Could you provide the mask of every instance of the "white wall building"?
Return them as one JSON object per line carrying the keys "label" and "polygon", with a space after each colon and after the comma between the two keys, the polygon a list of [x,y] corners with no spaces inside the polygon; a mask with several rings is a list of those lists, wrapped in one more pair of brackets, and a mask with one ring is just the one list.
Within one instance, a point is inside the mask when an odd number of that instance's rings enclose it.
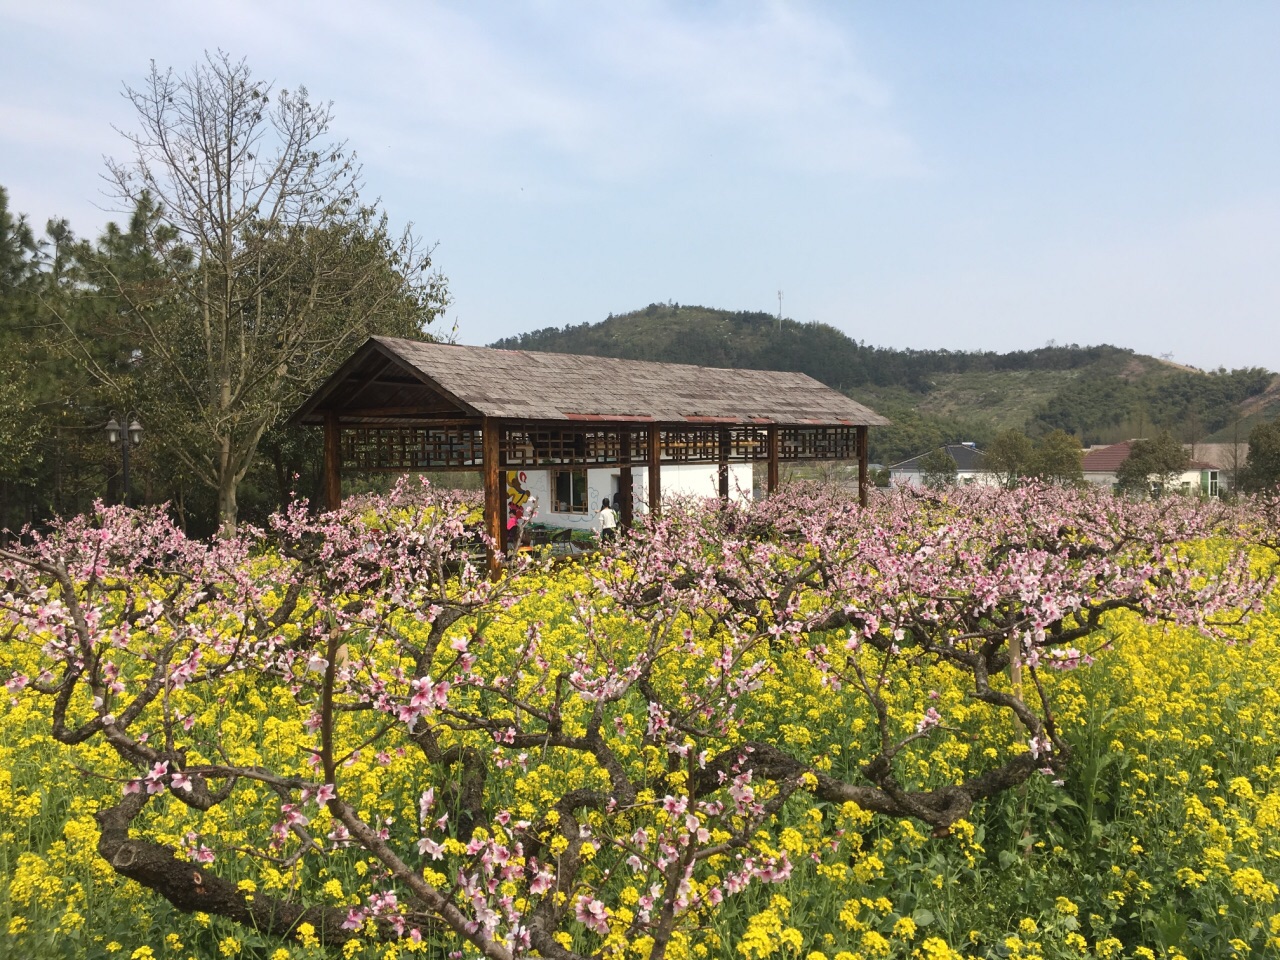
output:
{"label": "white wall building", "polygon": [[[1082,460],[1083,476],[1086,482],[1112,490],[1118,490],[1117,471],[1130,455],[1134,440],[1086,450]],[[1174,491],[1214,498],[1220,497],[1220,471],[1214,464],[1191,459],[1179,477],[1174,480],[1170,489]]]}
{"label": "white wall building", "polygon": [[[595,530],[599,527],[597,515],[603,499],[611,500],[619,490],[620,474],[618,467],[548,467],[507,471],[508,515],[518,506],[523,511],[530,500],[537,500],[533,522],[560,529]],[[707,498],[718,497],[718,468],[715,464],[665,465],[661,467],[661,490],[663,499],[686,496]],[[751,464],[729,464],[729,490],[731,499],[746,501],[752,498],[753,469]],[[647,468],[633,468],[633,510],[637,515],[648,511]]]}
{"label": "white wall building", "polygon": [[[999,485],[999,478],[983,466],[981,452],[973,442],[947,444],[940,448],[945,453],[956,463],[957,470],[955,480],[956,485]],[[912,485],[921,486],[925,480],[925,472],[922,464],[927,454],[921,455],[890,466],[890,483],[894,486]]]}

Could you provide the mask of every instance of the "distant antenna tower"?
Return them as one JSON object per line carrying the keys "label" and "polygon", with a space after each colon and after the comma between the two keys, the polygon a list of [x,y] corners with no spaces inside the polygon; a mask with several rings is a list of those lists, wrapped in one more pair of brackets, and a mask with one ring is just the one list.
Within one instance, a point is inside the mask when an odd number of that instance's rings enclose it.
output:
{"label": "distant antenna tower", "polygon": [[781,332],[782,326],[782,310],[783,292],[780,288],[777,292],[779,305],[778,316],[778,331]]}

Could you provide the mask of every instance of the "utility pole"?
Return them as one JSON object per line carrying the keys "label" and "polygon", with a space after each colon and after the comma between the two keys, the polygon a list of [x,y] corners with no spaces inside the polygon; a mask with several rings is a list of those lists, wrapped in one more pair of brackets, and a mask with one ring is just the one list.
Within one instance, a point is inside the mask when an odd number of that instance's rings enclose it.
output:
{"label": "utility pole", "polygon": [[777,292],[779,305],[778,316],[778,330],[781,334],[782,324],[782,310],[783,292],[780,288]]}

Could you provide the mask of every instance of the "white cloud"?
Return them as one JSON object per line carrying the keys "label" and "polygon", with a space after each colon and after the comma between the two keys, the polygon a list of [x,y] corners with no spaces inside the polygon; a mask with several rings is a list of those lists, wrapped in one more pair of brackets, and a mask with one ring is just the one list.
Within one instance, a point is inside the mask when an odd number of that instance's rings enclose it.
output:
{"label": "white cloud", "polygon": [[655,4],[619,5],[613,17],[589,22],[584,45],[604,74],[612,73],[624,89],[642,101],[640,113],[657,106],[667,108],[650,118],[660,131],[702,141],[704,131],[743,144],[773,164],[805,171],[842,171],[889,176],[917,172],[920,167],[909,140],[895,128],[891,114],[892,98],[886,85],[865,71],[844,26],[822,18],[801,5],[777,3],[717,5],[710,15],[687,15],[686,8]]}
{"label": "white cloud", "polygon": [[[805,3],[757,2],[692,5],[644,0],[623,4],[560,0],[521,5],[482,2],[371,0],[356,7],[343,0],[227,0],[204,6],[149,0],[108,8],[92,3],[15,4],[1,0],[0,17],[26,38],[29,55],[49,71],[37,88],[54,117],[21,117],[22,137],[73,146],[78,110],[85,112],[81,141],[94,158],[122,147],[108,123],[128,116],[117,97],[122,83],[141,83],[150,60],[185,73],[207,48],[246,56],[256,75],[290,86],[304,82],[317,99],[334,99],[338,134],[348,138],[374,172],[485,195],[534,197],[544,202],[580,199],[619,184],[658,184],[675,175],[683,185],[738,174],[901,176],[918,174],[922,165],[908,136],[898,127],[889,88],[866,71],[846,26]],[[7,83],[8,113],[22,109],[15,76]]]}
{"label": "white cloud", "polygon": [[354,23],[345,4],[316,7],[308,27],[321,48],[361,65],[354,79],[357,121],[340,112],[343,125],[358,131],[357,142],[378,142],[403,170],[474,186],[496,181],[499,189],[528,184],[551,189],[583,179],[608,184],[697,170],[710,153],[736,167],[798,173],[916,174],[922,166],[909,139],[894,125],[888,88],[864,71],[841,27],[792,4],[727,5],[701,15],[669,4],[548,3],[519,9],[460,4],[416,6],[368,3]]}

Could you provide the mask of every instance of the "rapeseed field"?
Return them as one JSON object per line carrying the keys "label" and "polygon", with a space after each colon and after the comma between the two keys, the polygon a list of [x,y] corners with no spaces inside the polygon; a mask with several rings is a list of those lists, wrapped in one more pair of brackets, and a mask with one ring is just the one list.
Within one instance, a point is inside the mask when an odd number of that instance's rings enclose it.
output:
{"label": "rapeseed field", "polygon": [[[752,688],[719,740],[775,744],[814,757],[811,769],[750,841],[750,854],[765,878],[721,899],[736,866],[728,843],[689,875],[682,897],[689,916],[664,947],[667,957],[829,960],[984,958],[1186,958],[1280,956],[1280,596],[1271,595],[1244,624],[1218,636],[1116,609],[1091,639],[1087,665],[1038,672],[1070,760],[979,803],[944,830],[817,797],[816,773],[850,780],[875,753],[875,712],[838,695],[812,644],[849,647],[868,672],[881,671],[878,693],[904,747],[895,761],[910,788],[952,783],[1035,748],[1015,718],[971,697],[965,676],[948,664],[922,655],[883,672],[881,651],[852,644],[849,628],[835,627],[806,644],[769,648],[749,674]],[[400,938],[375,937],[372,915],[353,914],[369,935],[327,947],[306,921],[286,940],[202,911],[181,912],[101,858],[96,813],[146,783],[101,737],[68,746],[51,736],[49,698],[13,681],[0,704],[0,956],[91,958],[371,958],[476,956],[476,952],[428,925]],[[434,819],[446,838],[420,842],[422,876],[441,888],[464,886],[459,866],[486,843],[508,843],[519,820],[543,824],[550,853],[561,856],[570,842],[555,832],[557,797],[610,788],[610,770],[548,743],[493,749],[482,790],[497,819],[454,829],[465,809],[441,794],[424,795],[412,734],[387,736],[378,716],[354,710],[336,719],[344,795],[358,798],[358,817],[387,837],[416,836],[419,824]],[[464,618],[445,631],[440,649],[482,661],[488,685],[451,691],[458,718],[497,689],[512,704],[556,704],[556,728],[571,737],[591,734],[594,708],[586,647],[605,644],[611,663],[640,658],[652,633],[616,606],[593,602],[610,571],[591,564],[530,566],[510,576],[505,594],[475,622]],[[228,801],[201,812],[159,791],[138,822],[150,837],[234,883],[246,897],[293,897],[355,911],[387,883],[385,864],[350,845],[325,803],[290,806],[281,829],[281,795],[267,779],[240,785]],[[175,688],[160,708],[182,718],[188,761],[315,780],[317,711],[293,684],[230,668],[215,686]],[[654,892],[604,862],[616,823],[586,820],[599,832],[573,844],[585,878],[577,909],[582,934],[557,933],[562,946],[616,958],[648,958],[654,943],[626,932]],[[619,708],[599,732],[633,776],[672,791],[688,776],[668,747],[636,731],[654,720]],[[676,618],[665,630],[691,638],[645,680],[675,701],[722,656],[699,617]],[[637,832],[662,830],[691,816],[676,796],[641,789],[626,823]],[[4,676],[39,677],[48,667],[41,645],[11,633],[0,652]],[[347,656],[408,665],[403,648],[371,633]],[[440,748],[478,749],[487,741],[461,720],[440,734]],[[560,665],[574,666],[590,696],[562,697],[551,688]],[[296,825],[324,856],[288,857],[287,835]],[[720,821],[703,814],[690,824],[714,848]],[[1222,541],[1191,544],[1211,572]],[[529,888],[495,879],[520,911]],[[406,635],[425,636],[426,624],[406,616],[393,622]],[[73,720],[91,716],[96,705],[73,700],[64,706]],[[1004,674],[992,683],[1009,691],[1014,681]],[[938,719],[922,720],[922,697]]]}

